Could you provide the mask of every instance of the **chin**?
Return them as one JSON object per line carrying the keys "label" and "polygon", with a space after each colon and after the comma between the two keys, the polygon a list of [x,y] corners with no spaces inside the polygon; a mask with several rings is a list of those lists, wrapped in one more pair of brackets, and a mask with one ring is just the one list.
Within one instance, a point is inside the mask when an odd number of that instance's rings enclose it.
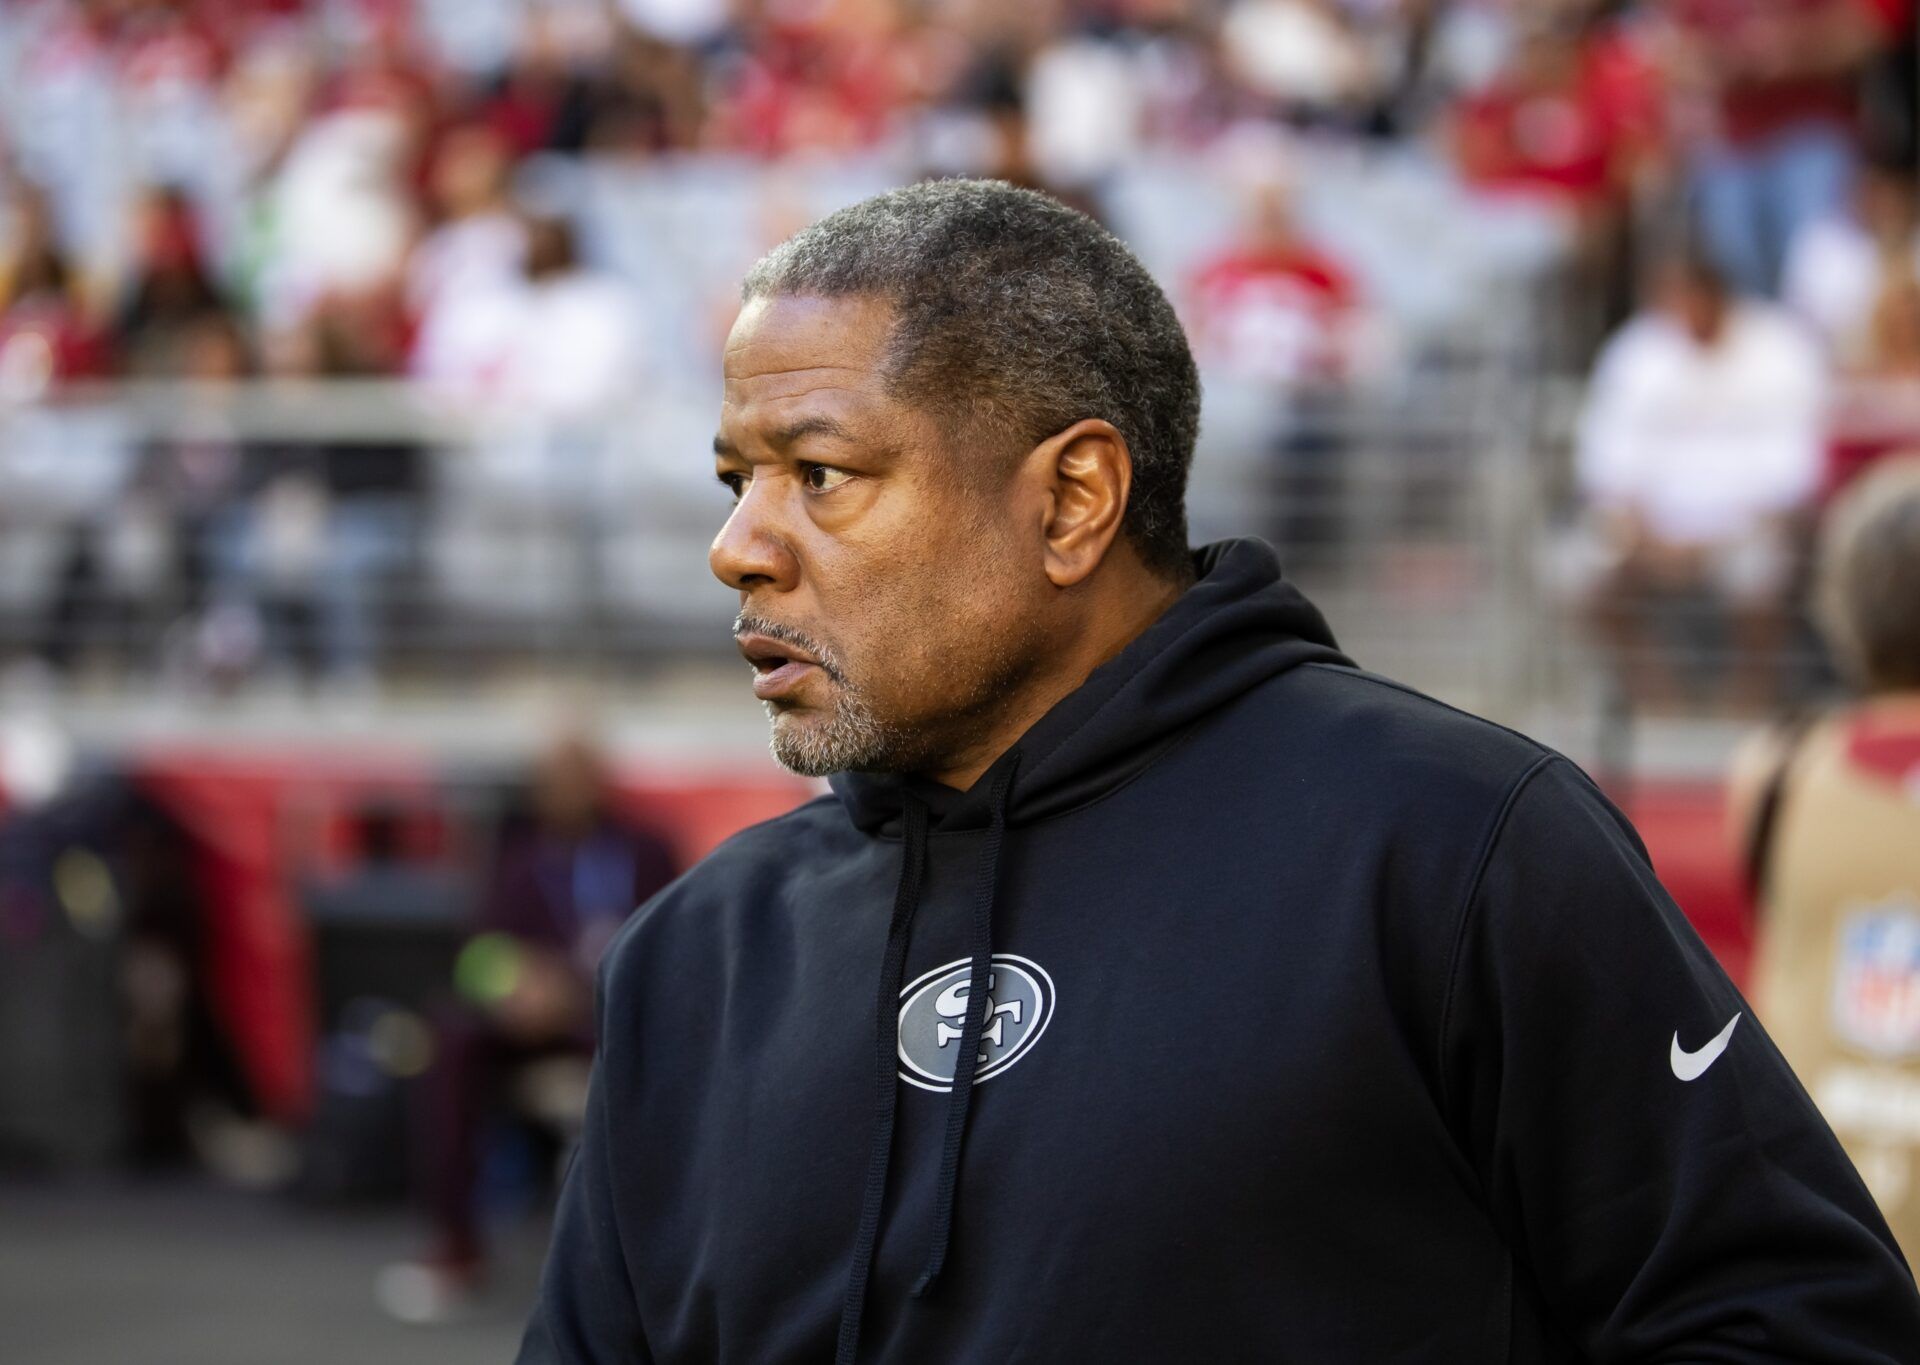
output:
{"label": "chin", "polygon": [[873,717],[862,707],[844,704],[830,711],[793,707],[777,710],[770,704],[768,708],[771,724],[770,747],[776,760],[799,775],[818,777],[849,770],[894,771],[902,748],[896,730]]}
{"label": "chin", "polygon": [[822,777],[844,770],[845,766],[833,751],[834,747],[820,731],[828,728],[819,723],[820,717],[803,717],[790,709],[771,714],[770,748],[774,758],[784,767],[801,776]]}

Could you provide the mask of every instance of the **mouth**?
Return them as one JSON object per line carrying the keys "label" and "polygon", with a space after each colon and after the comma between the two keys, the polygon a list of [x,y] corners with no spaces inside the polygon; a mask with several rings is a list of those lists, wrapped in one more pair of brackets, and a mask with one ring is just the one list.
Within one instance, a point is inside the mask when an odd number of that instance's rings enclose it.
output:
{"label": "mouth", "polygon": [[823,670],[822,664],[805,651],[791,644],[758,633],[745,633],[735,637],[738,648],[753,670],[752,691],[761,701],[777,701],[788,697],[812,675]]}

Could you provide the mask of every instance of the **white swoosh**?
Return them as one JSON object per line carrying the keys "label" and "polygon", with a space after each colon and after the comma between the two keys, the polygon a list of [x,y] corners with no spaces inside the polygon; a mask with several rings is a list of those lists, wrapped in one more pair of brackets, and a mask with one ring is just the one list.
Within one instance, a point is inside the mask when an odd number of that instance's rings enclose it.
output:
{"label": "white swoosh", "polygon": [[1682,1049],[1677,1032],[1673,1035],[1670,1051],[1670,1064],[1673,1074],[1683,1082],[1693,1081],[1705,1073],[1717,1060],[1725,1050],[1737,1024],[1742,1016],[1737,1012],[1716,1036],[1697,1051],[1691,1052]]}

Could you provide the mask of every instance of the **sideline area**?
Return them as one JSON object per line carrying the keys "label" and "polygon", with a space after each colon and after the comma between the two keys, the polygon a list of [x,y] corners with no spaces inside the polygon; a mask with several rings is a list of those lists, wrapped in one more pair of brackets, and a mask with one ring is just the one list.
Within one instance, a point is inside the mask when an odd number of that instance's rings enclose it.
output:
{"label": "sideline area", "polygon": [[32,1188],[0,1183],[0,1360],[41,1365],[320,1365],[473,1365],[510,1360],[531,1301],[547,1233],[539,1219],[502,1229],[494,1288],[472,1319],[429,1329],[408,1327],[383,1316],[371,1293],[374,1268],[413,1251],[419,1229],[402,1214],[315,1212],[276,1198],[238,1193],[195,1178],[148,1183],[90,1182]]}

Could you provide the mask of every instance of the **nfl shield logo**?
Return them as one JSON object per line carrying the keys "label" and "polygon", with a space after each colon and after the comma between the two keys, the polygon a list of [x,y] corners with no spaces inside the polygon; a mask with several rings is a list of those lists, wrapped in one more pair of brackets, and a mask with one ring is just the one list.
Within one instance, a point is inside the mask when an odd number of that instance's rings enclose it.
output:
{"label": "nfl shield logo", "polygon": [[1904,897],[1858,910],[1841,924],[1834,982],[1833,1009],[1835,1027],[1843,1040],[1878,1056],[1897,1057],[1920,1053],[1920,903]]}

